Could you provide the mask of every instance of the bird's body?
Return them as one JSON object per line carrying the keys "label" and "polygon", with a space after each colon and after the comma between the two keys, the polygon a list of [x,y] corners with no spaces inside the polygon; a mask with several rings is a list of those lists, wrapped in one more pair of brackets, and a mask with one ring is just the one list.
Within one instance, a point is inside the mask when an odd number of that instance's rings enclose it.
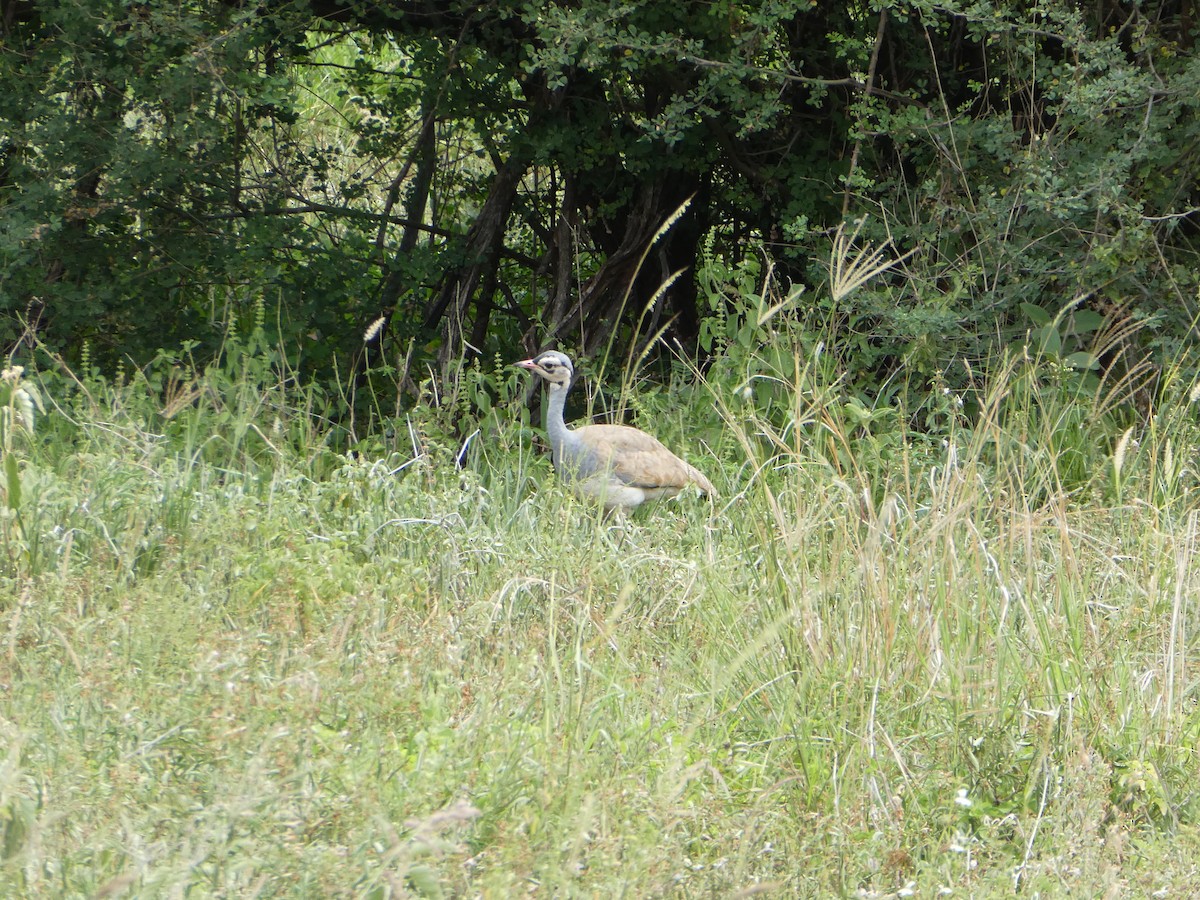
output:
{"label": "bird's body", "polygon": [[546,382],[548,391],[547,428],[555,470],[580,494],[600,500],[606,511],[633,509],[646,500],[674,496],[691,484],[705,494],[715,496],[714,487],[700,471],[675,455],[654,437],[638,429],[621,425],[586,425],[571,430],[564,421],[565,402],[573,373],[572,363],[564,354],[549,350],[533,359],[520,361],[516,365],[534,372]]}

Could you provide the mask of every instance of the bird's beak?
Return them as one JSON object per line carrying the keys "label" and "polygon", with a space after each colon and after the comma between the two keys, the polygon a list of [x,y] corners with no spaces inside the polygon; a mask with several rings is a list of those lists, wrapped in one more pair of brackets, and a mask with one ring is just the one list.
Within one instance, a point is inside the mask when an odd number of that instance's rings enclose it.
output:
{"label": "bird's beak", "polygon": [[528,359],[520,361],[513,364],[514,366],[535,371],[539,368],[535,362],[531,359]]}

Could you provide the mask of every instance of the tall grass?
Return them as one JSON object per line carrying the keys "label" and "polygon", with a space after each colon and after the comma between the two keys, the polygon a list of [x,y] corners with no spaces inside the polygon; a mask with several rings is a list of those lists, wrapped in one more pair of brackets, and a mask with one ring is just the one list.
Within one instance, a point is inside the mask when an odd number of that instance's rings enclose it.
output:
{"label": "tall grass", "polygon": [[175,360],[121,381],[47,379],[47,416],[4,451],[17,462],[22,528],[4,530],[0,643],[0,893],[11,896],[738,896],[938,896],[1192,894],[1197,891],[1195,647],[1197,516],[1191,383],[1166,372],[1162,397],[1133,431],[1050,362],[1015,353],[984,368],[962,397],[938,391],[923,415],[867,405],[840,385],[831,354],[781,340],[769,358],[732,355],[637,404],[662,437],[713,476],[723,500],[663,503],[616,527],[562,490],[515,415],[493,410],[465,454],[434,412],[411,415],[391,456],[338,453],[328,447],[317,397],[251,358],[199,373]]}

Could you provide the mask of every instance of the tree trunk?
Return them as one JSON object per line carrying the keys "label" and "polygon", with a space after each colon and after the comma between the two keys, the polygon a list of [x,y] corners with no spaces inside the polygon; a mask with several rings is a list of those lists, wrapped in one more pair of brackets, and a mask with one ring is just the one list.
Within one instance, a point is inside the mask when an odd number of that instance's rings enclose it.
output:
{"label": "tree trunk", "polygon": [[518,185],[529,165],[527,160],[513,156],[496,173],[484,205],[468,233],[462,250],[464,262],[447,273],[435,298],[425,308],[422,325],[426,328],[441,326],[443,341],[438,353],[438,362],[443,370],[464,351],[463,336],[470,304],[481,284],[493,285],[506,232],[506,228]]}

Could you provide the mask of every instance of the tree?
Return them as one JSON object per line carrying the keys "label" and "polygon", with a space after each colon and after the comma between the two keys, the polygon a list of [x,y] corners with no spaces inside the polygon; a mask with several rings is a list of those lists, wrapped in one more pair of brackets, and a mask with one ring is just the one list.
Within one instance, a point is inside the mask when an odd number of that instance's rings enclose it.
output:
{"label": "tree", "polygon": [[[71,347],[84,340],[135,358],[185,339],[217,346],[223,329],[256,302],[278,306],[283,342],[316,370],[353,351],[364,324],[386,313],[394,340],[413,341],[446,364],[468,353],[565,342],[586,351],[644,341],[662,328],[688,342],[721,298],[698,294],[696,271],[712,262],[767,252],[784,279],[817,283],[829,231],[845,217],[871,213],[876,237],[912,250],[907,276],[827,311],[863,379],[907,360],[930,369],[1030,327],[1030,308],[1056,310],[1072,299],[1110,314],[1163,323],[1162,337],[1186,335],[1195,248],[1198,65],[1192,54],[1191,5],[1038,5],[850,4],[581,0],[571,3],[189,3],[182,5],[11,1],[4,4],[0,89],[12,99],[0,117],[0,288],[9,341],[29,322],[52,346]],[[653,236],[689,197],[688,209],[642,261]],[[684,272],[662,297],[655,292],[675,272]]]}

